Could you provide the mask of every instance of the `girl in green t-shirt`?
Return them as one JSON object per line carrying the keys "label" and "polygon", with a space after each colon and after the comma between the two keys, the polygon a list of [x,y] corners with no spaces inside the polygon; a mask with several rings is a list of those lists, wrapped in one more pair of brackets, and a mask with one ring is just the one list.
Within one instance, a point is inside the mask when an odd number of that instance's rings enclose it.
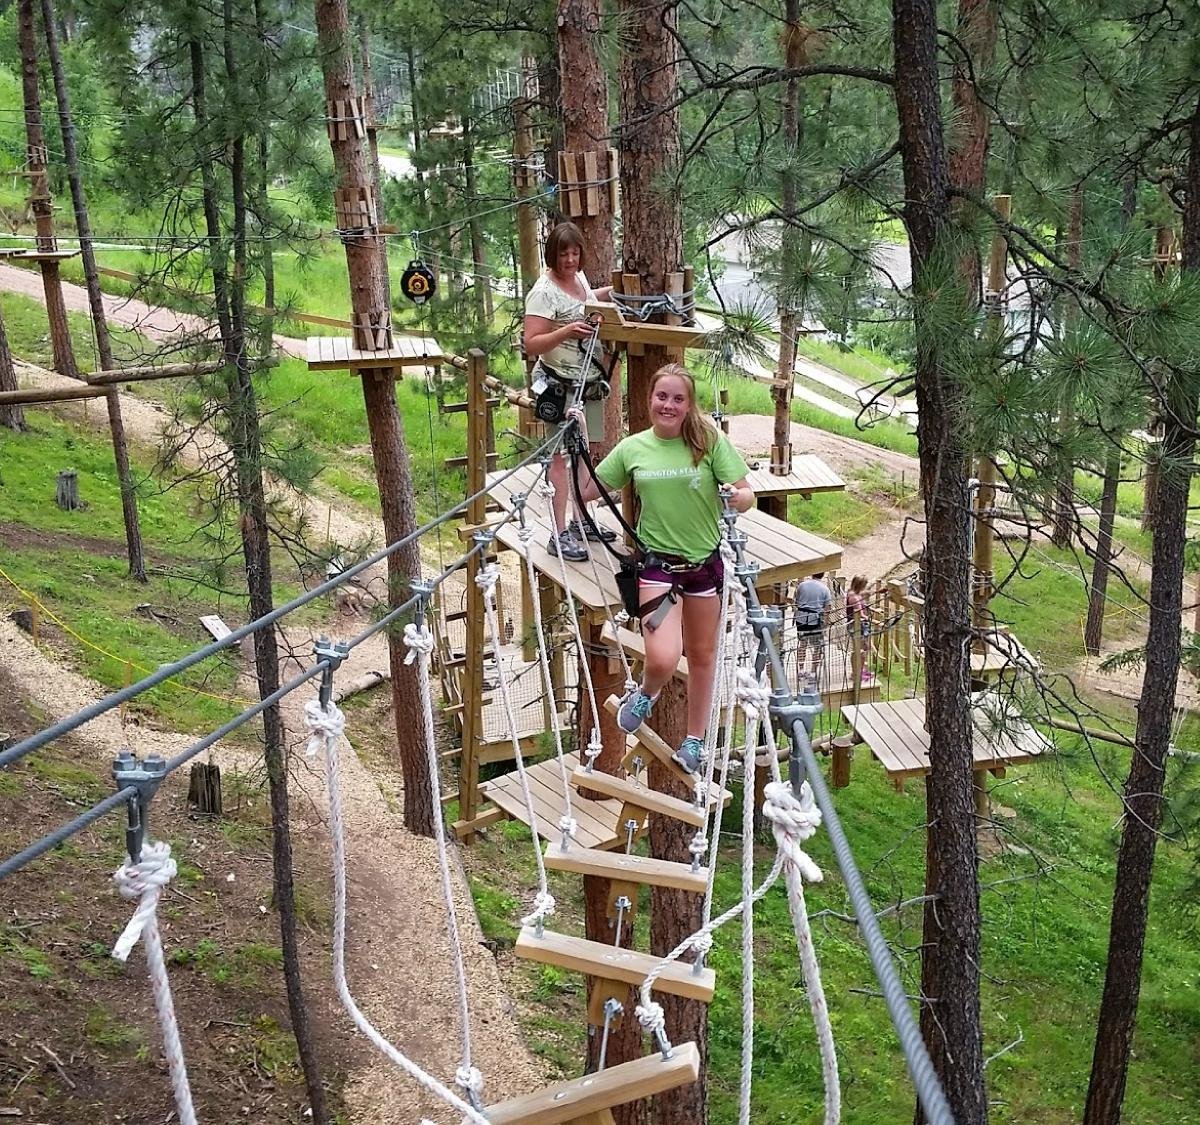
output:
{"label": "girl in green t-shirt", "polygon": [[[595,470],[603,485],[618,490],[631,480],[641,502],[637,533],[651,554],[639,582],[642,606],[670,592],[675,602],[656,629],[643,624],[646,657],[642,684],[624,698],[616,720],[622,729],[632,734],[649,715],[660,692],[675,672],[682,655],[688,656],[687,735],[673,757],[693,773],[699,768],[712,701],[720,617],[723,568],[719,552],[721,493],[728,492],[732,506],[741,513],[753,505],[754,495],[746,480],[747,465],[726,437],[710,424],[697,407],[693,376],[679,363],[668,363],[650,378],[649,399],[650,428],[623,439]],[[580,482],[583,503],[600,496],[595,481]]]}

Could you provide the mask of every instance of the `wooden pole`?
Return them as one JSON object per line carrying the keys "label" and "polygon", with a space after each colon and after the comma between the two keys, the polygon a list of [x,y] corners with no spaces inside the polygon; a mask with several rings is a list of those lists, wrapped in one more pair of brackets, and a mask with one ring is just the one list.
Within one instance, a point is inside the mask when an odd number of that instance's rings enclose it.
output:
{"label": "wooden pole", "polygon": [[[363,350],[380,350],[392,346],[389,285],[382,252],[376,201],[367,166],[367,142],[363,105],[355,81],[347,0],[315,0],[315,22],[324,81],[329,138],[338,180],[334,208],[343,237],[350,285],[355,346]],[[398,411],[393,368],[364,369],[361,378],[386,540],[394,544],[416,530],[417,522],[408,451]],[[406,828],[419,835],[433,835],[434,817],[442,815],[433,802],[422,731],[410,719],[421,708],[415,666],[405,666],[406,650],[399,630],[388,633],[397,747],[404,778],[404,816]],[[388,556],[389,607],[399,607],[407,598],[409,586],[420,570],[419,550],[415,541]]]}
{"label": "wooden pole", "polygon": [[[478,806],[479,746],[482,739],[482,698],[484,646],[487,642],[483,593],[476,581],[484,562],[479,552],[474,552],[468,560],[466,568],[466,626],[463,700],[464,706],[459,781],[460,821],[467,826],[476,817]],[[479,349],[471,349],[468,356],[467,394],[466,491],[469,496],[478,493],[484,486],[487,468],[488,409],[486,387],[486,355]],[[486,499],[480,495],[467,506],[466,519],[471,526],[483,524],[486,513]],[[464,843],[471,843],[475,833],[469,827],[459,834]]]}
{"label": "wooden pole", "polygon": [[517,206],[517,222],[522,295],[526,296],[540,275],[537,210],[533,200],[537,190],[531,115],[531,101],[528,91],[531,80],[532,60],[525,56],[522,60],[523,93],[521,97],[513,101],[514,127],[513,147],[514,161],[513,172],[517,199],[524,201]]}
{"label": "wooden pole", "polygon": [[106,391],[103,387],[79,386],[66,388],[28,389],[0,392],[0,406],[30,404],[99,398],[105,397]]}

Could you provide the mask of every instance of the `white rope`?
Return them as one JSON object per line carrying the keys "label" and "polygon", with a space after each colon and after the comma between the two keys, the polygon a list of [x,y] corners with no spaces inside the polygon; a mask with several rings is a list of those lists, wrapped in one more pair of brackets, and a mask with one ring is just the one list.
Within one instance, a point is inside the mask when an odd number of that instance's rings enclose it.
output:
{"label": "white rope", "polygon": [[168,842],[157,842],[143,846],[138,864],[124,863],[113,876],[122,899],[138,902],[135,912],[114,946],[111,956],[125,963],[136,942],[142,940],[178,1114],[181,1125],[196,1125],[196,1120],[157,920],[157,906],[162,891],[177,871]]}
{"label": "white rope", "polygon": [[[334,884],[333,970],[336,991],[354,1024],[376,1048],[427,1090],[459,1111],[474,1125],[488,1125],[486,1118],[469,1104],[403,1054],[378,1031],[359,1009],[349,989],[345,971],[346,896],[346,860],[337,745],[345,725],[344,715],[333,703],[325,710],[317,700],[309,700],[305,708],[305,721],[313,732],[308,745],[310,755],[323,747],[325,755],[327,782],[329,795]],[[436,820],[440,821],[440,805],[438,803]]]}
{"label": "white rope", "polygon": [[482,593],[489,635],[497,671],[498,688],[508,725],[518,775],[528,816],[538,876],[538,887],[532,912],[521,918],[522,925],[527,926],[542,922],[555,912],[555,900],[549,891],[540,841],[539,823],[524,763],[501,646],[500,633],[495,601],[495,589],[500,574],[496,563],[488,563],[474,578]]}
{"label": "white rope", "polygon": [[421,699],[424,725],[424,742],[430,785],[435,837],[458,997],[462,1046],[462,1061],[456,1072],[456,1084],[467,1092],[473,1105],[479,1105],[484,1082],[481,1072],[472,1065],[472,1051],[469,1002],[465,964],[454,896],[442,812],[442,801],[429,667],[435,640],[423,617],[420,624],[406,623],[402,640],[409,650],[405,658],[406,666],[416,662],[419,694]]}
{"label": "white rope", "polygon": [[561,723],[550,666],[545,629],[540,599],[537,595],[538,580],[529,545],[534,533],[533,528],[526,525],[517,531],[526,570],[526,580],[530,591],[534,618],[534,627],[543,689],[549,702],[548,709],[563,793],[564,813],[559,822],[559,829],[571,838],[575,837],[578,825],[573,815],[571,789],[566,767]]}

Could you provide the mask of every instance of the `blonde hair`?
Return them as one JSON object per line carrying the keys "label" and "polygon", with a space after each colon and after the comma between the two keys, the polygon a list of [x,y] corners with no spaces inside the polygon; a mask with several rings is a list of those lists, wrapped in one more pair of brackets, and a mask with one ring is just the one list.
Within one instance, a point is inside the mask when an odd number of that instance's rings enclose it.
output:
{"label": "blonde hair", "polygon": [[661,367],[651,376],[648,392],[648,400],[652,400],[656,385],[663,377],[672,376],[681,378],[688,390],[689,406],[682,424],[680,436],[691,451],[694,465],[698,465],[705,455],[712,451],[718,440],[718,433],[701,412],[696,400],[695,379],[682,363],[670,362]]}

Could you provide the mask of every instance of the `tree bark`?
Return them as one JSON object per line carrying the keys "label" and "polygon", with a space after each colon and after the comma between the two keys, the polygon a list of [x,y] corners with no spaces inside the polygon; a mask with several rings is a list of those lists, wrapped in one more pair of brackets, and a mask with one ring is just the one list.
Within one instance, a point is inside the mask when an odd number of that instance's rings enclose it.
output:
{"label": "tree bark", "polygon": [[[561,88],[561,118],[564,151],[576,153],[594,152],[601,179],[607,174],[609,96],[607,78],[599,51],[603,12],[600,0],[558,0],[558,71],[571,77]],[[596,212],[575,218],[583,239],[583,255],[588,279],[593,289],[608,285],[616,262],[613,232],[614,217],[607,184],[598,188]],[[604,407],[604,433],[591,443],[593,458],[605,456],[620,439],[623,421],[621,388],[614,384]]]}
{"label": "tree bark", "polygon": [[[1117,863],[1106,970],[1083,1125],[1116,1125],[1121,1119],[1139,998],[1153,867],[1162,815],[1165,767],[1169,748],[1180,657],[1188,490],[1195,449],[1193,429],[1200,401],[1193,387],[1176,379],[1166,386],[1169,406],[1164,423],[1156,519],[1153,535],[1149,625],[1147,652],[1131,765],[1123,796],[1125,812]],[[1182,273],[1195,278],[1200,272],[1200,101],[1196,102],[1190,124],[1190,146],[1183,214]]]}
{"label": "tree bark", "polygon": [[1111,565],[1113,536],[1121,462],[1121,450],[1119,445],[1113,444],[1106,458],[1099,515],[1099,524],[1089,592],[1088,610],[1085,628],[1085,649],[1089,655],[1098,656],[1102,645],[1107,586]]}
{"label": "tree bark", "polygon": [[[394,544],[416,529],[416,514],[408,452],[398,412],[393,369],[364,370],[362,381],[386,540]],[[409,831],[430,837],[434,831],[434,817],[442,814],[434,807],[421,729],[410,720],[421,708],[415,666],[404,664],[406,653],[399,628],[388,633],[394,714],[399,758],[404,777],[404,822]],[[390,307],[388,280],[379,251],[378,229],[345,243],[353,312],[357,321],[387,326],[390,339]],[[315,15],[327,101],[348,100],[356,96],[347,1],[343,0],[315,0]],[[360,190],[368,185],[364,143],[349,129],[345,138],[330,140],[340,188]],[[388,556],[389,606],[402,605],[420,568],[418,544],[414,542]]]}
{"label": "tree bark", "polygon": [[[42,22],[54,84],[64,150],[89,303],[101,370],[111,370],[115,367],[94,250],[89,215],[78,155],[68,88],[57,37],[57,25],[54,0],[42,0]],[[113,385],[105,396],[106,405],[121,497],[130,576],[141,583],[147,581],[135,486],[129,456],[118,389]]]}
{"label": "tree bark", "polygon": [[[1074,467],[1065,456],[1056,488],[1052,525],[1051,541],[1057,548],[1067,549],[1073,541],[1076,519],[1074,489]],[[1081,268],[1084,213],[1084,186],[1081,180],[1073,189],[1070,207],[1065,251],[1068,265],[1076,272]],[[1065,448],[1069,448],[1071,431],[1075,424],[1075,403],[1068,401],[1063,404],[1060,415],[1060,428]],[[1064,320],[1068,326],[1077,318],[1073,305],[1068,304]]]}
{"label": "tree bark", "polygon": [[[801,318],[795,297],[796,280],[804,248],[805,232],[786,222],[781,233],[780,290],[780,348],[777,377],[781,384],[770,388],[774,411],[773,441],[771,470],[785,476],[791,467],[791,423],[790,412],[793,393],[797,335],[801,327]],[[783,214],[791,215],[796,208],[798,179],[794,169],[802,138],[801,114],[803,98],[803,86],[799,79],[792,78],[785,83],[782,119],[782,138],[786,163],[781,175],[780,201]],[[784,62],[789,71],[802,66],[807,60],[807,41],[810,30],[800,25],[800,0],[785,0],[784,23]],[[782,506],[786,517],[786,500]]]}
{"label": "tree bark", "polygon": [[[676,195],[662,186],[677,174],[680,157],[680,126],[678,110],[663,111],[678,94],[674,37],[678,8],[665,0],[620,0],[618,16],[622,29],[619,69],[620,120],[620,172],[624,238],[624,272],[639,275],[642,294],[665,294],[668,274],[683,270],[682,220]],[[667,1032],[673,1042],[695,1041],[702,1055],[699,1081],[658,1096],[655,1101],[656,1121],[702,1125],[708,1120],[705,1093],[707,1066],[708,1012],[706,1004],[662,996]],[[651,951],[664,955],[701,925],[701,897],[663,888],[651,889]],[[647,391],[650,376],[662,363],[681,357],[673,350],[646,346],[644,356],[627,356],[629,430],[634,433],[649,426]],[[654,712],[653,728],[671,744],[677,745],[686,734],[686,698],[682,684],[673,679],[664,689]],[[667,817],[650,817],[650,851],[655,857],[689,862],[693,829]],[[648,780],[652,787],[680,796],[679,786],[663,767],[651,764]]]}
{"label": "tree bark", "polygon": [[[0,312],[0,392],[16,391],[18,387],[12,356],[7,336],[2,312]],[[19,405],[0,405],[0,425],[16,432],[24,432],[27,428],[23,408]]]}
{"label": "tree bark", "polygon": [[[52,205],[46,161],[46,149],[41,114],[33,0],[18,0],[17,9],[18,34],[21,59],[23,103],[25,119],[29,171],[36,174],[30,176],[31,208],[36,224],[36,247],[39,252],[53,252],[57,247],[54,235]],[[72,347],[58,261],[41,261],[40,266],[43,283],[55,371],[72,378],[80,377]]]}
{"label": "tree bark", "polygon": [[[226,265],[216,192],[216,173],[207,147],[203,151],[203,207],[214,269],[214,289],[226,368],[228,428],[240,514],[239,522],[251,617],[260,618],[273,610],[273,584],[268,532],[268,517],[262,473],[262,443],[256,398],[246,347],[246,201],[244,137],[241,132],[241,114],[235,114],[237,129],[230,141],[234,268],[231,280]],[[320,1066],[304,995],[297,935],[287,779],[285,732],[277,704],[263,712],[264,755],[272,816],[273,888],[279,919],[285,983],[291,1020],[314,1121],[328,1123]],[[280,686],[276,633],[272,627],[254,633],[255,666],[260,699],[273,694]],[[198,37],[190,41],[193,111],[201,141],[209,132],[204,52]],[[231,98],[238,95],[237,65],[234,56],[231,0],[223,0],[223,48]]]}
{"label": "tree bark", "polygon": [[926,727],[930,733],[930,772],[927,778],[927,891],[936,897],[926,906],[923,937],[921,1030],[957,1122],[964,1125],[987,1121],[979,1000],[980,922],[969,703],[970,576],[967,417],[963,387],[942,368],[942,342],[928,315],[931,289],[949,282],[938,258],[960,259],[961,248],[950,245],[947,169],[939,101],[936,8],[934,0],[893,0],[895,87],[906,201],[904,214],[912,263],[916,341],[915,382],[920,421],[918,435],[921,480],[927,525],[924,565],[925,584]]}

